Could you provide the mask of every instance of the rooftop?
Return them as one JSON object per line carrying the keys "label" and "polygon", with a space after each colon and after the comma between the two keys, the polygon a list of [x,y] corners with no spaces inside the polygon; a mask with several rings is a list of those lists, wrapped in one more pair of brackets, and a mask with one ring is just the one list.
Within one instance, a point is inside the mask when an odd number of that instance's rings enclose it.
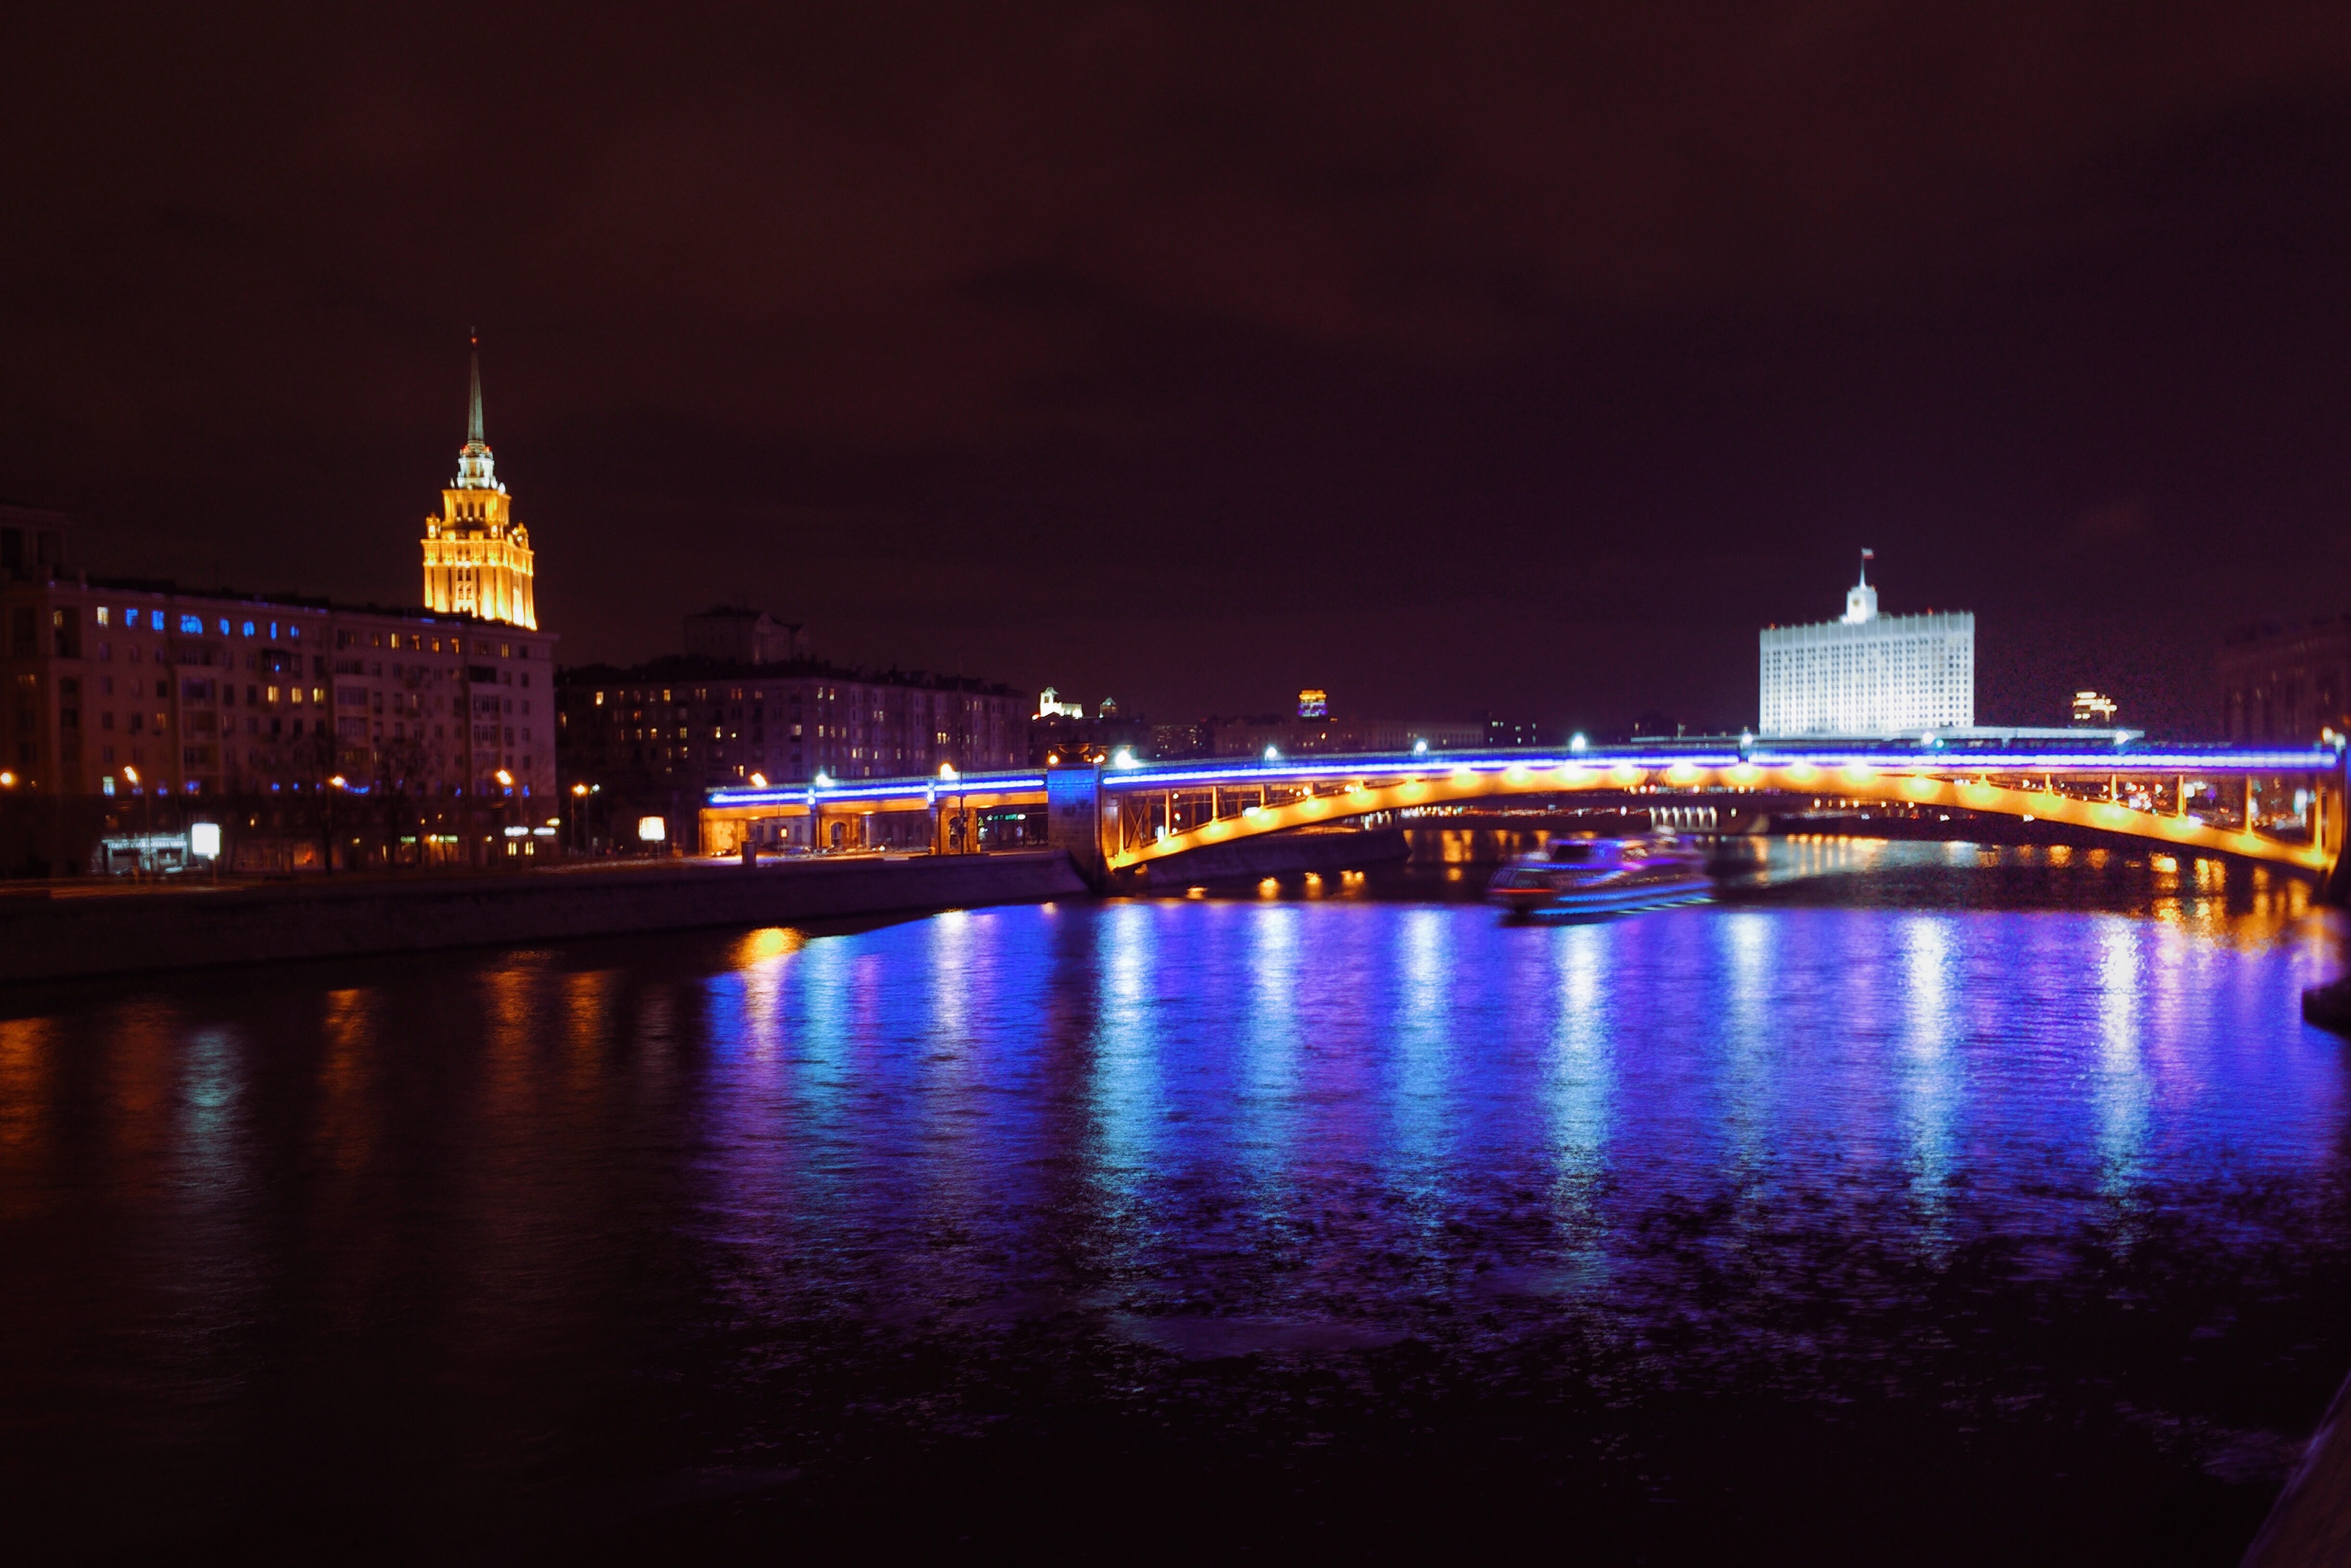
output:
{"label": "rooftop", "polygon": [[877,671],[808,659],[756,663],[686,655],[669,655],[627,667],[601,663],[561,668],[556,674],[559,686],[614,685],[657,681],[675,683],[695,680],[785,680],[817,678],[1006,696],[1016,695],[1007,684],[921,671]]}

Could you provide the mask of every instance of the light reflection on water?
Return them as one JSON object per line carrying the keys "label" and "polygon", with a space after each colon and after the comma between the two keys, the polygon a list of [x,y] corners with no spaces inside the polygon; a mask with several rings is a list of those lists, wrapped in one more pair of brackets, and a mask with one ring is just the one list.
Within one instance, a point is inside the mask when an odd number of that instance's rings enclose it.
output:
{"label": "light reflection on water", "polygon": [[[702,1172],[704,1202],[723,1209],[737,1188],[781,1186],[839,1235],[872,1288],[912,1296],[1039,1290],[1128,1311],[1322,1314],[1425,1328],[1415,1291],[1448,1289],[1489,1262],[1445,1239],[1511,1185],[1546,1194],[1559,1233],[1522,1239],[1513,1264],[1606,1278],[1633,1218],[1669,1202],[1719,1202],[1760,1217],[1794,1200],[1849,1210],[1855,1194],[1910,1193],[1911,1244],[1933,1251],[1989,1228],[2059,1237],[2082,1225],[2116,1225],[2175,1176],[2327,1169],[2343,1124],[2339,1051],[2293,1013],[2312,949],[2211,944],[2150,918],[2024,911],[1927,913],[1739,905],[1568,928],[1507,926],[1474,905],[1157,901],[974,912],[782,949],[776,937],[747,938],[741,964],[705,983],[716,1061],[771,1061],[781,1083]],[[1045,1225],[1083,1236],[1101,1273],[1013,1279],[956,1260],[1029,1255]],[[702,1091],[716,1107],[762,1087],[735,1065]],[[901,1250],[922,1225],[954,1236],[907,1273]],[[1065,1161],[1083,1174],[1076,1211],[1063,1190],[1025,1177]],[[1281,1261],[1311,1244],[1315,1268]]]}
{"label": "light reflection on water", "polygon": [[[1359,878],[1218,896],[973,910],[829,936],[780,930],[281,975],[263,986],[163,985],[0,1021],[0,1240],[57,1282],[0,1304],[11,1369],[40,1367],[67,1409],[92,1343],[118,1344],[179,1445],[225,1442],[287,1348],[397,1370],[402,1398],[457,1422],[470,1487],[529,1474],[536,1433],[608,1400],[743,1396],[726,1442],[789,1447],[771,1411],[818,1374],[884,1387],[912,1343],[1045,1358],[1365,1355],[1406,1337],[1475,1359],[1581,1335],[1553,1368],[1635,1345],[1643,1386],[1819,1396],[1945,1379],[1933,1282],[1995,1242],[2021,1276],[2103,1301],[2109,1283],[2086,1264],[2182,1234],[2224,1292],[2235,1255],[2335,1257],[2346,1119],[2343,1046],[2299,1022],[2297,989],[2334,972],[2335,941],[2293,884],[2161,866],[2069,865],[2087,896],[2042,902],[2053,855],[1956,845],[1783,845],[1742,891],[1715,905],[1579,926],[1509,925],[1478,904],[1386,898]],[[981,1429],[946,1375],[918,1396],[861,1402],[931,1430]],[[82,1451],[129,1464],[157,1440],[117,1405],[89,1402]],[[1978,1348],[1967,1364],[2011,1398],[2038,1398],[2093,1369],[1995,1362]],[[1151,1385],[1128,1358],[1098,1388]],[[338,1431],[364,1402],[308,1413]]]}

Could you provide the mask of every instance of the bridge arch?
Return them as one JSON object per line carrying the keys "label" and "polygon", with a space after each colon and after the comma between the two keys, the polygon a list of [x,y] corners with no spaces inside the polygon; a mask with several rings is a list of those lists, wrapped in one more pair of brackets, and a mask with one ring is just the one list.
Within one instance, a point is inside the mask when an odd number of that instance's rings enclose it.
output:
{"label": "bridge arch", "polygon": [[[1103,845],[1106,869],[1124,872],[1208,846],[1411,810],[1515,796],[1616,797],[1628,808],[1708,806],[1735,811],[1739,797],[1814,797],[1855,803],[1949,809],[2059,823],[2193,851],[2236,856],[2324,875],[2331,869],[2344,834],[2340,764],[2332,751],[2217,755],[1949,758],[1928,757],[1729,758],[1596,757],[1568,759],[1422,758],[1400,771],[1391,759],[1362,759],[1352,770],[1343,763],[1308,768],[1162,769],[1128,777],[1104,775],[1103,789],[1124,804]],[[2282,838],[2255,830],[2250,780],[2257,775],[2311,774],[2307,837]],[[1229,790],[1253,781],[1265,799],[1183,827],[1150,822],[1149,800],[1212,776]],[[2186,811],[2186,778],[2232,777],[2249,791],[2241,826],[2218,826]],[[2170,810],[2136,807],[2124,799],[2123,779],[2170,789]],[[2107,799],[2084,794],[2103,784]]]}

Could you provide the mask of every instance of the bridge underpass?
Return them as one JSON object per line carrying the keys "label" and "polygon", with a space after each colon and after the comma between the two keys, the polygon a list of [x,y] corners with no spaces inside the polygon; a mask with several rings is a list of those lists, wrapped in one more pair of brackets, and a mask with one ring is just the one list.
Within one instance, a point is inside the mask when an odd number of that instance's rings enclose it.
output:
{"label": "bridge underpass", "polygon": [[2335,748],[2003,746],[1994,748],[1759,741],[1743,747],[1595,747],[1576,753],[1483,752],[1223,759],[868,780],[711,792],[702,820],[705,853],[737,853],[746,838],[843,849],[893,844],[953,853],[1015,846],[1002,827],[1019,821],[1018,847],[1035,847],[1040,831],[1097,882],[1136,880],[1193,851],[1269,834],[1353,829],[1516,800],[1547,800],[1562,809],[1646,810],[1669,821],[1709,816],[1718,831],[1746,831],[1773,810],[1885,806],[2002,816],[2147,840],[2182,851],[2244,858],[2329,878],[2345,839],[2345,754]]}

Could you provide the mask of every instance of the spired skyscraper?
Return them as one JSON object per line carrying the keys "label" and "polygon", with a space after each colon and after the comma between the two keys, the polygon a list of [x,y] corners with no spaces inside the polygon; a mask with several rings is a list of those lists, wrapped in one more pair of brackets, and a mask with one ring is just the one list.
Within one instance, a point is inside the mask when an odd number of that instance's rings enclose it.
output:
{"label": "spired skyscraper", "polygon": [[1764,629],[1761,633],[1761,734],[1775,737],[1818,735],[1865,737],[1973,727],[1974,621],[1970,612],[1880,616],[1876,590],[1866,581],[1866,564],[1874,552],[1864,550],[1860,581],[1848,591],[1845,614],[1836,622]]}
{"label": "spired skyscraper", "polygon": [[507,489],[495,478],[492,453],[486,442],[477,346],[469,357],[471,372],[468,437],[461,451],[458,475],[444,490],[443,513],[427,518],[423,541],[423,603],[432,612],[462,614],[536,630],[532,555],[527,528],[512,521]]}

